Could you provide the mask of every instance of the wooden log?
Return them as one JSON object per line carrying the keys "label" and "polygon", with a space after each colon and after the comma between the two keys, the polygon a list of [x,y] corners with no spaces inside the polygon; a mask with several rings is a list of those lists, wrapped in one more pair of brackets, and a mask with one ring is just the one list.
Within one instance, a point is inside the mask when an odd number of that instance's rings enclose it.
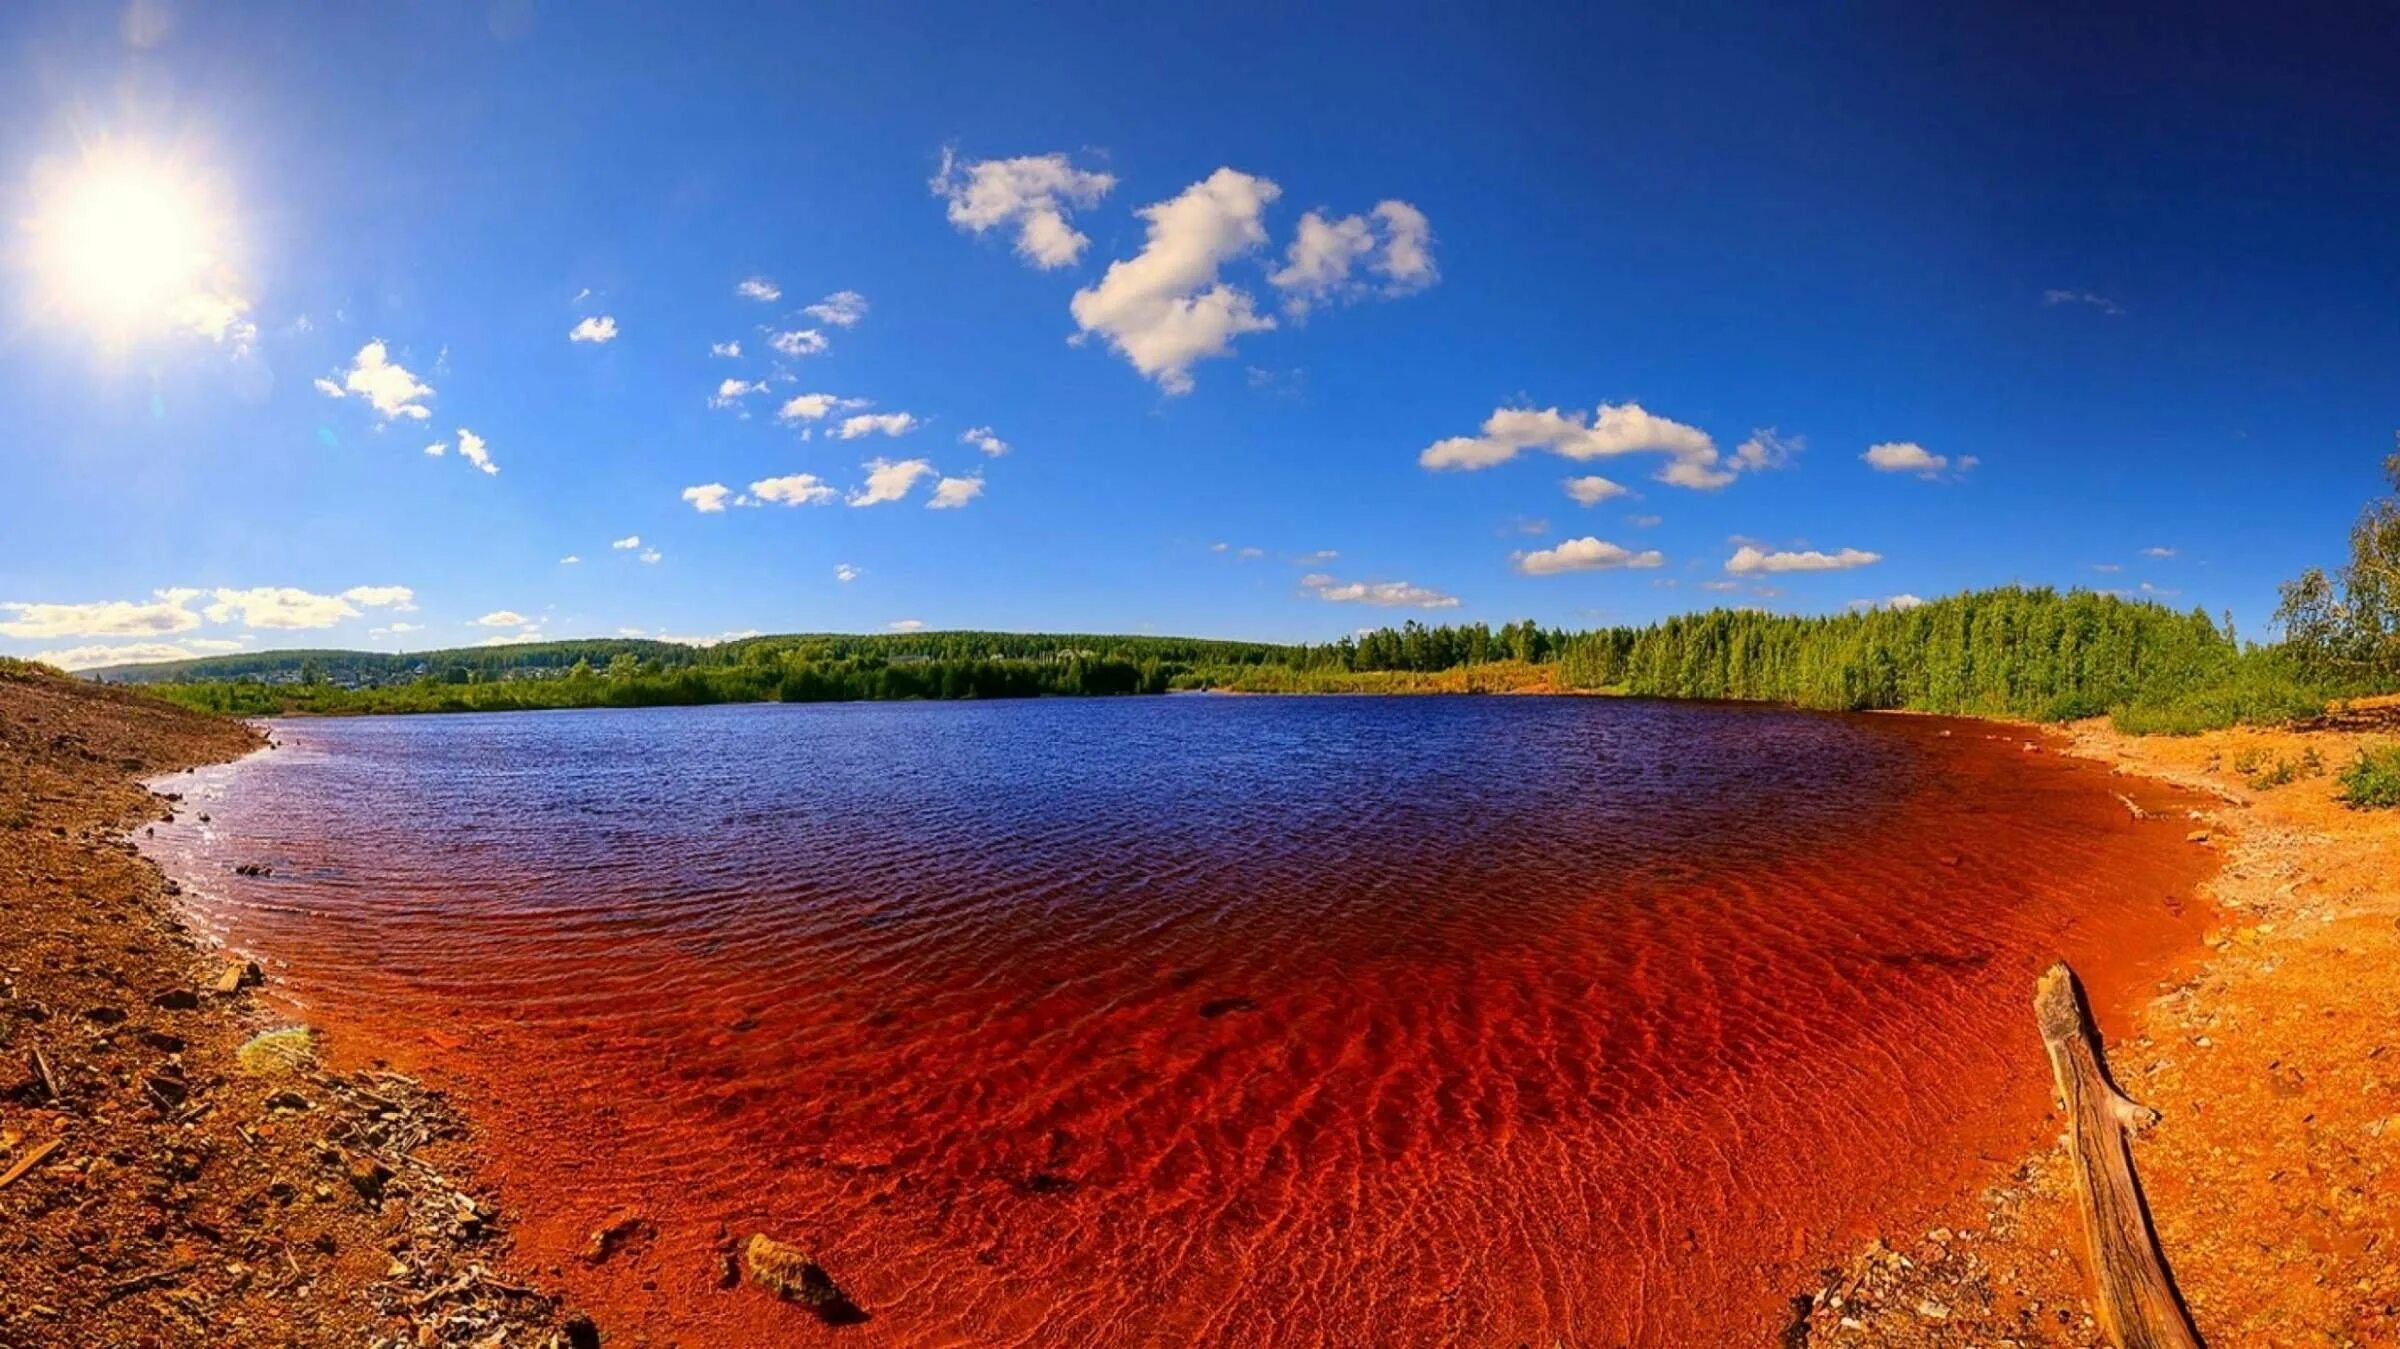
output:
{"label": "wooden log", "polygon": [[2130,1133],[2156,1123],[2157,1113],[2128,1099],[2108,1076],[2099,1038],[2073,971],[2061,961],[2038,978],[2033,1005],[2069,1130],[2064,1139],[2073,1162],[2098,1322],[2111,1343],[2122,1349],[2196,1349],[2202,1343],[2176,1290],[2137,1179],[2129,1145]]}

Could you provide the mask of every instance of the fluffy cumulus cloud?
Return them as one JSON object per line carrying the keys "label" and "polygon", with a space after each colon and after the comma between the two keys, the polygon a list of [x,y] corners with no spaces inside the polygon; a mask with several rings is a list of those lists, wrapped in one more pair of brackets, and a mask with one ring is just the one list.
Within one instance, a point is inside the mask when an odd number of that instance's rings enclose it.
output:
{"label": "fluffy cumulus cloud", "polygon": [[738,297],[764,303],[780,300],[782,292],[776,283],[763,275],[753,275],[738,283],[735,290]]}
{"label": "fluffy cumulus cloud", "polygon": [[1519,552],[1511,556],[1516,569],[1525,575],[1548,575],[1578,571],[1658,568],[1663,562],[1663,554],[1654,549],[1635,552],[1609,541],[1588,536],[1563,541],[1552,548]]}
{"label": "fluffy cumulus cloud", "polygon": [[927,503],[928,509],[953,509],[962,508],[981,495],[984,489],[984,480],[979,476],[941,477]]}
{"label": "fluffy cumulus cloud", "polygon": [[572,342],[602,344],[612,341],[618,336],[618,327],[612,316],[603,315],[583,318],[570,331],[568,339]]}
{"label": "fluffy cumulus cloud", "polygon": [[513,610],[495,610],[487,613],[472,621],[475,625],[487,627],[525,627],[534,621]]}
{"label": "fluffy cumulus cloud", "polygon": [[457,438],[459,453],[466,461],[487,475],[496,475],[500,470],[490,456],[485,439],[462,427],[457,433]]}
{"label": "fluffy cumulus cloud", "polygon": [[656,547],[642,549],[638,559],[642,564],[656,564],[663,560],[663,555]]}
{"label": "fluffy cumulus cloud", "polygon": [[1637,403],[1601,404],[1592,417],[1556,409],[1498,408],[1483,423],[1478,435],[1442,439],[1419,453],[1419,464],[1429,469],[1477,470],[1507,462],[1526,450],[1540,450],[1578,461],[1641,454],[1664,454],[1669,460],[1656,476],[1671,485],[1707,490],[1724,485],[1734,474],[1720,466],[1720,455],[1713,438],[1701,429],[1649,412]]}
{"label": "fluffy cumulus cloud", "polygon": [[385,422],[402,418],[421,421],[431,417],[426,402],[436,391],[401,364],[391,359],[387,344],[379,337],[362,346],[338,381],[320,377],[313,382],[319,392],[334,398],[358,396]]}
{"label": "fluffy cumulus cloud", "polygon": [[894,461],[879,458],[866,463],[867,477],[865,483],[848,497],[848,503],[856,508],[903,500],[921,479],[936,473],[929,461],[922,459]]}
{"label": "fluffy cumulus cloud", "polygon": [[804,307],[803,312],[822,323],[844,328],[853,327],[864,318],[870,307],[865,296],[855,290],[841,290],[828,295],[818,302]]}
{"label": "fluffy cumulus cloud", "polygon": [[1978,460],[1970,455],[1955,459],[1931,452],[1917,442],[1885,442],[1871,446],[1859,457],[1877,472],[1910,474],[1927,479],[1937,479],[1952,471],[1963,474],[1977,465]]}
{"label": "fluffy cumulus cloud", "polygon": [[723,342],[713,342],[710,347],[710,356],[718,358],[739,358],[742,353],[741,343],[737,340]]}
{"label": "fluffy cumulus cloud", "polygon": [[1805,448],[1805,438],[1800,436],[1783,436],[1773,427],[1756,429],[1733,453],[1726,466],[1739,471],[1761,471],[1783,468]]}
{"label": "fluffy cumulus cloud", "polygon": [[813,329],[796,329],[784,331],[769,331],[768,341],[770,348],[783,355],[796,358],[822,353],[829,348],[829,341],[820,331]]}
{"label": "fluffy cumulus cloud", "polygon": [[730,488],[720,483],[709,483],[685,487],[681,493],[681,499],[691,504],[699,513],[722,513],[733,494]]}
{"label": "fluffy cumulus cloud", "polygon": [[924,631],[927,625],[921,620],[913,618],[904,618],[892,621],[886,626],[890,631],[902,633],[910,633]]}
{"label": "fluffy cumulus cloud", "polygon": [[814,475],[804,473],[768,478],[753,482],[750,486],[750,495],[760,502],[790,506],[831,504],[839,496],[835,489]]}
{"label": "fluffy cumulus cloud", "polygon": [[559,560],[559,565],[578,565],[582,560],[579,555],[570,554],[562,556]]}
{"label": "fluffy cumulus cloud", "polygon": [[959,438],[961,444],[970,446],[989,456],[995,457],[1006,454],[1011,447],[987,426],[977,426],[964,431]]}
{"label": "fluffy cumulus cloud", "polygon": [[1813,550],[1791,551],[1769,551],[1752,544],[1742,544],[1726,563],[1725,571],[1738,575],[1832,571],[1847,570],[1874,564],[1882,560],[1881,554],[1854,548],[1844,548],[1832,553]]}
{"label": "fluffy cumulus cloud", "polygon": [[1903,611],[1920,607],[1927,602],[1916,594],[1903,592],[1878,599],[1869,598],[1851,600],[1846,606],[1849,610],[1865,612],[1880,609]]}
{"label": "fluffy cumulus cloud", "polygon": [[159,589],[146,601],[103,601],[87,603],[6,602],[0,608],[11,617],[0,619],[0,635],[23,638],[158,636],[188,631],[199,626],[202,618],[187,606],[203,592],[190,589]]}
{"label": "fluffy cumulus cloud", "polygon": [[[346,595],[324,595],[293,587],[256,587],[247,589],[219,588],[211,591],[203,611],[211,623],[237,622],[252,628],[280,630],[326,629],[361,612]],[[349,593],[382,595],[391,590],[406,598],[410,594],[404,587],[360,587]]]}
{"label": "fluffy cumulus cloud", "polygon": [[934,194],[947,200],[947,218],[958,228],[980,235],[995,229],[1013,230],[1016,252],[1031,265],[1048,270],[1065,267],[1078,261],[1090,240],[1069,223],[1072,210],[1096,205],[1116,184],[1111,174],[1077,169],[1063,153],[961,163],[951,150],[944,149],[940,170],[928,184]]}
{"label": "fluffy cumulus cloud", "polygon": [[768,386],[762,381],[746,381],[735,378],[726,378],[720,382],[715,393],[709,401],[711,407],[722,408],[738,408],[742,406],[742,400],[752,395],[765,392]]}
{"label": "fluffy cumulus cloud", "polygon": [[1595,506],[1611,499],[1627,495],[1630,490],[1604,476],[1587,475],[1565,479],[1563,485],[1568,496],[1582,506]]}
{"label": "fluffy cumulus cloud", "polygon": [[1426,215],[1406,202],[1388,200],[1378,204],[1369,215],[1331,218],[1314,211],[1305,214],[1286,253],[1286,263],[1268,278],[1284,295],[1285,310],[1298,318],[1318,304],[1356,300],[1370,295],[1399,296],[1426,289],[1439,278],[1431,254],[1431,230]]}
{"label": "fluffy cumulus cloud", "polygon": [[845,584],[851,583],[863,574],[863,569],[851,564],[841,563],[836,566],[834,570],[835,579],[839,582]]}
{"label": "fluffy cumulus cloud", "polygon": [[1355,603],[1381,607],[1408,607],[1428,609],[1445,609],[1458,607],[1461,602],[1458,598],[1435,589],[1400,581],[1366,582],[1345,582],[1325,574],[1310,574],[1301,579],[1301,586],[1320,600],[1333,603]]}
{"label": "fluffy cumulus cloud", "polygon": [[1069,308],[1083,335],[1098,335],[1171,395],[1188,392],[1192,388],[1191,366],[1202,359],[1230,354],[1235,336],[1276,326],[1273,317],[1258,314],[1250,294],[1219,279],[1222,265],[1265,244],[1264,210],[1281,192],[1274,182],[1225,167],[1171,199],[1145,208],[1140,213],[1147,223],[1147,243],[1137,256],[1112,263],[1097,285],[1076,292]]}
{"label": "fluffy cumulus cloud", "polygon": [[192,659],[239,649],[240,643],[202,639],[180,643],[130,643],[111,645],[94,644],[35,652],[33,659],[63,670],[72,671],[124,664],[135,664]]}
{"label": "fluffy cumulus cloud", "polygon": [[612,541],[611,548],[617,551],[631,551],[641,547],[641,539],[639,534],[626,536]]}
{"label": "fluffy cumulus cloud", "polygon": [[829,433],[837,439],[850,440],[875,435],[890,437],[902,436],[916,429],[920,422],[906,411],[880,414],[864,414],[848,417]]}
{"label": "fluffy cumulus cloud", "polygon": [[363,607],[378,608],[389,608],[402,612],[415,612],[414,593],[410,587],[391,585],[387,586],[356,586],[341,593],[343,598]]}
{"label": "fluffy cumulus cloud", "polygon": [[833,413],[866,406],[866,400],[841,397],[824,393],[807,393],[793,396],[781,405],[776,415],[778,420],[790,424],[818,421]]}

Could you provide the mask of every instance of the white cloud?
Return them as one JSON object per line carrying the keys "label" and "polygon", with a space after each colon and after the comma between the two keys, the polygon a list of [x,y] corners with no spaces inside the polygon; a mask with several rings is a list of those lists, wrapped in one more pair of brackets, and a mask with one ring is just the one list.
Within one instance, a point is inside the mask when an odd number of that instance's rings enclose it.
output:
{"label": "white cloud", "polygon": [[986,455],[995,457],[1006,454],[1011,447],[1008,443],[1001,439],[987,425],[967,429],[959,438],[961,444],[972,446]]}
{"label": "white cloud", "polygon": [[908,633],[923,631],[927,625],[921,620],[912,618],[905,618],[892,621],[887,625],[888,629],[895,632]]}
{"label": "white cloud", "polygon": [[1885,608],[1897,611],[1903,611],[1921,607],[1926,603],[1924,599],[1912,593],[1903,592],[1885,597],[1881,602]]}
{"label": "white cloud", "polygon": [[829,504],[840,495],[834,488],[814,475],[803,473],[759,480],[750,484],[750,494],[760,501],[791,506]]}
{"label": "white cloud", "polygon": [[582,560],[579,555],[570,554],[561,557],[559,561],[561,565],[574,565],[579,564]]}
{"label": "white cloud", "polygon": [[2117,302],[2087,290],[2059,289],[2048,289],[2043,292],[2043,301],[2046,308],[2070,304],[2089,306],[2111,316],[2121,316],[2125,311]]}
{"label": "white cloud", "polygon": [[1870,446],[1860,457],[1877,471],[1891,473],[1910,473],[1926,479],[1934,479],[1953,469],[1962,474],[1976,466],[1979,460],[1971,456],[1961,457],[1955,460],[1929,451],[1916,442],[1886,442]]}
{"label": "white cloud", "polygon": [[371,635],[402,635],[412,632],[423,630],[423,625],[400,621],[395,621],[386,625],[369,629]]}
{"label": "white cloud", "polygon": [[794,396],[781,405],[777,414],[778,420],[788,423],[820,420],[834,412],[866,406],[866,400],[841,397],[824,393],[808,393]]}
{"label": "white cloud", "polygon": [[458,449],[461,456],[487,475],[495,475],[500,471],[490,457],[483,438],[464,428],[457,430]]}
{"label": "white cloud", "polygon": [[735,378],[726,378],[720,382],[716,392],[710,399],[710,406],[720,408],[739,407],[742,399],[750,395],[766,392],[768,386],[762,381],[745,381]]}
{"label": "white cloud", "polygon": [[928,509],[949,509],[962,508],[982,494],[985,483],[980,476],[963,477],[941,477],[927,505]]}
{"label": "white cloud", "polygon": [[1229,354],[1236,335],[1275,327],[1274,318],[1257,314],[1251,295],[1218,279],[1221,265],[1266,243],[1262,213],[1281,191],[1273,182],[1224,167],[1174,198],[1145,208],[1139,213],[1148,223],[1146,244],[1137,256],[1112,263],[1098,285],[1076,292],[1070,310],[1083,334],[1098,333],[1142,372],[1172,395],[1190,391],[1190,366],[1202,359]]}
{"label": "white cloud", "polygon": [[935,473],[931,463],[922,459],[891,461],[878,458],[867,463],[868,476],[865,484],[849,496],[848,503],[856,508],[904,499],[919,480]]}
{"label": "white cloud", "polygon": [[492,635],[475,644],[481,647],[501,647],[536,642],[544,640],[544,635],[538,626],[533,626],[516,633]]}
{"label": "white cloud", "polygon": [[907,411],[882,414],[864,414],[848,417],[829,434],[839,439],[848,440],[879,434],[888,437],[897,437],[913,431],[920,423]]}
{"label": "white cloud", "polygon": [[731,489],[719,482],[684,487],[681,493],[681,499],[692,504],[699,513],[722,513],[725,509],[727,500],[733,495]]}
{"label": "white cloud", "polygon": [[1655,549],[1636,552],[1593,536],[1564,540],[1552,548],[1519,552],[1511,556],[1517,570],[1525,575],[1549,575],[1575,571],[1657,568],[1663,563],[1663,555]]}
{"label": "white cloud", "polygon": [[760,275],[754,275],[737,284],[736,294],[742,298],[763,302],[772,302],[781,298],[782,292],[772,280]]}
{"label": "white cloud", "polygon": [[712,343],[710,349],[711,356],[721,358],[738,358],[742,353],[742,345],[737,339],[733,341]]}
{"label": "white cloud", "polygon": [[414,593],[410,587],[393,585],[389,586],[356,586],[342,592],[341,598],[364,607],[389,607],[401,612],[415,612]]}
{"label": "white cloud", "polygon": [[710,647],[724,643],[757,637],[762,635],[756,628],[723,632],[712,635],[680,635],[661,632],[655,635],[655,640],[701,648]]}
{"label": "white cloud", "polygon": [[1336,560],[1341,556],[1337,549],[1320,549],[1310,553],[1299,555],[1292,560],[1296,563],[1303,565],[1321,564]]}
{"label": "white cloud", "polygon": [[934,194],[947,200],[947,218],[956,226],[979,235],[998,227],[1014,227],[1016,253],[1038,268],[1054,269],[1075,264],[1090,240],[1069,224],[1070,209],[1093,206],[1116,185],[1112,175],[1076,169],[1063,153],[960,164],[951,150],[944,149],[940,170],[928,184]]}
{"label": "white cloud", "polygon": [[844,328],[855,326],[868,312],[869,306],[867,298],[855,290],[843,290],[828,295],[817,303],[804,307],[803,312],[821,322]]}
{"label": "white cloud", "polygon": [[638,561],[645,564],[656,564],[662,560],[663,554],[655,548],[645,548],[639,555]]}
{"label": "white cloud", "polygon": [[36,652],[31,659],[69,672],[111,665],[194,659],[208,652],[198,649],[201,644],[148,643],[131,643],[116,645],[87,645]]}
{"label": "white cloud", "polygon": [[1629,489],[1607,478],[1596,475],[1567,478],[1563,484],[1568,496],[1579,504],[1587,507],[1597,505],[1613,498],[1628,495]]}
{"label": "white cloud", "polygon": [[[1270,282],[1285,293],[1285,310],[1298,318],[1320,303],[1349,301],[1372,294],[1399,296],[1426,289],[1439,278],[1430,253],[1430,226],[1424,214],[1409,203],[1389,199],[1377,205],[1370,216],[1353,215],[1332,220],[1314,211],[1305,214],[1286,253],[1286,265],[1269,276]],[[1382,279],[1378,284],[1354,275],[1361,269]]]}
{"label": "white cloud", "polygon": [[1768,551],[1751,544],[1742,544],[1724,566],[1727,572],[1739,575],[1766,573],[1817,572],[1845,570],[1874,564],[1882,560],[1881,554],[1852,548],[1844,548],[1834,553],[1818,551]]}
{"label": "white cloud", "polygon": [[1782,437],[1774,427],[1755,429],[1749,438],[1736,448],[1727,466],[1738,471],[1761,471],[1783,468],[1794,457],[1805,449],[1805,438],[1800,436]]}
{"label": "white cloud", "polygon": [[1670,460],[1655,477],[1671,485],[1706,490],[1730,483],[1734,473],[1718,466],[1720,457],[1713,439],[1704,430],[1651,413],[1637,403],[1601,404],[1589,422],[1579,410],[1569,413],[1556,409],[1504,408],[1493,411],[1475,436],[1452,437],[1432,444],[1419,454],[1419,464],[1429,469],[1480,469],[1504,463],[1526,450],[1541,450],[1577,461],[1644,453],[1665,454]]}
{"label": "white cloud", "polygon": [[188,589],[159,589],[150,601],[108,601],[74,604],[22,602],[0,603],[0,609],[14,616],[0,622],[0,635],[23,638],[149,636],[185,632],[200,625],[201,618],[186,606],[202,592]]}
{"label": "white cloud", "polygon": [[828,349],[829,342],[820,331],[813,329],[796,329],[784,331],[771,331],[768,340],[770,347],[783,355],[796,358],[821,353]]}
{"label": "white cloud", "polygon": [[[211,600],[202,610],[210,621],[218,623],[238,622],[255,629],[293,630],[325,628],[360,615],[352,600],[365,593],[390,603],[393,591],[414,599],[405,587],[362,587],[345,595],[324,595],[293,587],[258,587],[245,589],[219,588],[209,592]],[[360,599],[360,603],[372,604],[376,601]]]}
{"label": "white cloud", "polygon": [[425,455],[432,457],[441,457],[447,454],[448,450],[447,442],[437,441],[426,445],[423,451]]}
{"label": "white cloud", "polygon": [[512,610],[499,610],[488,613],[472,621],[474,625],[489,627],[526,627],[534,621]]}
{"label": "white cloud", "polygon": [[1322,601],[1337,603],[1356,603],[1382,607],[1410,607],[1428,609],[1457,608],[1461,602],[1458,598],[1437,590],[1400,581],[1376,582],[1343,582],[1325,574],[1311,574],[1301,578],[1301,586]]}
{"label": "white cloud", "polygon": [[641,546],[641,537],[637,534],[614,540],[610,545],[613,550],[626,551],[637,549]]}
{"label": "white cloud", "polygon": [[603,315],[595,317],[585,317],[570,330],[569,341],[574,342],[603,344],[613,340],[618,336],[618,327],[612,316]]}
{"label": "white cloud", "polygon": [[2178,554],[2175,548],[2163,546],[2152,546],[2142,550],[2142,555],[2147,558],[2163,560],[2174,558]]}
{"label": "white cloud", "polygon": [[854,581],[863,574],[863,569],[846,563],[838,564],[833,571],[837,582],[846,584]]}
{"label": "white cloud", "polygon": [[338,386],[330,379],[320,378],[313,382],[319,392],[338,398],[354,394],[366,400],[383,421],[401,418],[423,421],[431,416],[424,402],[436,392],[398,362],[390,360],[387,345],[382,339],[373,339],[360,348]]}

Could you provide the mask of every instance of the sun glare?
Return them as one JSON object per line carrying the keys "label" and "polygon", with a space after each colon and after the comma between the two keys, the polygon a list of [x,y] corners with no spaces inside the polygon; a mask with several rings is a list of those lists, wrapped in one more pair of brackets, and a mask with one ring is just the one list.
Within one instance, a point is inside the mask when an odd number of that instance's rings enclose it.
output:
{"label": "sun glare", "polygon": [[221,339],[248,306],[228,286],[226,223],[202,177],[162,158],[127,148],[111,147],[91,152],[36,179],[34,213],[29,223],[32,264],[44,308],[115,340],[129,340],[155,331],[190,330]]}

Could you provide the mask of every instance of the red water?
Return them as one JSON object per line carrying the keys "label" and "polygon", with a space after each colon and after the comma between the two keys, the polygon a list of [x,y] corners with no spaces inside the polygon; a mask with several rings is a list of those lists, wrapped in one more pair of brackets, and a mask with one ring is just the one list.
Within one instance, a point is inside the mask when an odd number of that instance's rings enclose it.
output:
{"label": "red water", "polygon": [[[2135,821],[2111,795],[2129,784],[1979,723],[1566,699],[1175,700],[958,706],[772,707],[280,723],[282,749],[188,780],[214,821],[161,830],[157,847],[210,921],[268,959],[282,989],[352,1057],[383,1056],[459,1092],[495,1161],[521,1245],[614,1333],[690,1343],[1351,1344],[1764,1342],[1813,1272],[1867,1235],[1931,1218],[2045,1137],[2046,1073],[2027,1004],[2035,970],[2064,954],[2113,1016],[2192,945],[2201,859],[2172,821]],[[717,1241],[759,1229],[811,1247],[870,1320],[835,1330],[750,1288],[718,1288]],[[628,1207],[657,1226],[657,1239],[595,1267],[578,1258],[595,1225]]]}

